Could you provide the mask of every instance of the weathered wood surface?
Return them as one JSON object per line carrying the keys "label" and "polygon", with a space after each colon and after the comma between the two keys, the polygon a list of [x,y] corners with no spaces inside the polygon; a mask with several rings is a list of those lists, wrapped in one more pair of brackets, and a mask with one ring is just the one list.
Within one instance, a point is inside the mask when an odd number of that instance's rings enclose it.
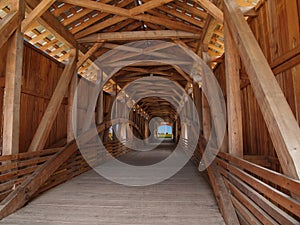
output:
{"label": "weathered wood surface", "polygon": [[[241,217],[251,223],[252,217],[259,222],[254,224],[268,224],[272,225],[277,224],[299,224],[300,206],[300,202],[296,200],[300,192],[300,181],[288,177],[279,173],[261,167],[242,159],[230,155],[226,153],[219,152],[216,161],[221,173],[224,177],[227,187],[230,188],[234,205]],[[248,208],[241,207],[241,204]]]}
{"label": "weathered wood surface", "polygon": [[[297,0],[292,0],[288,1],[282,0],[276,1],[265,1],[261,6],[257,12],[258,16],[247,21],[248,22],[273,71],[277,81],[285,96],[299,124],[300,124],[300,80],[298,75],[300,70],[299,62],[297,63],[300,48],[299,21],[295,19],[297,16]],[[254,95],[253,89],[249,82],[248,76],[243,65],[241,65],[240,78],[241,76],[241,93],[243,133],[243,146],[245,155],[249,155],[265,157],[269,168],[282,172],[281,167],[272,142],[258,103]],[[225,70],[224,63],[220,63],[214,71],[217,78],[224,93],[226,89]]]}
{"label": "weathered wood surface", "polygon": [[77,58],[75,49],[72,49],[70,55],[69,61],[67,65],[66,65],[49,102],[46,110],[37,129],[32,141],[29,147],[28,151],[35,151],[42,150],[46,143],[48,137],[51,131],[52,126],[58,113],[59,109],[69,86],[70,81],[75,73],[76,63]]}
{"label": "weathered wood surface", "polygon": [[226,79],[227,108],[228,128],[228,149],[229,153],[242,158],[243,156],[243,150],[242,127],[242,116],[241,107],[240,84],[240,78],[239,74],[240,68],[240,60],[238,56],[238,51],[232,38],[229,28],[225,22],[225,27],[224,31],[225,35],[225,47]]}
{"label": "weathered wood surface", "polygon": [[[37,127],[44,113],[60,76],[63,70],[63,64],[56,62],[48,56],[26,42],[24,42],[24,46],[22,74],[21,102],[20,115],[20,152],[25,152],[28,148]],[[66,135],[67,105],[67,98],[65,97],[62,103],[52,129],[48,138],[46,145],[47,148],[63,139]],[[6,65],[7,45],[5,45],[1,48],[0,55],[0,77],[4,80]],[[0,88],[0,111],[3,111],[4,81],[3,84]],[[3,116],[1,113],[0,118],[0,127],[3,127]],[[62,142],[62,146],[66,142]]]}
{"label": "weathered wood surface", "polygon": [[[49,224],[140,224],[213,224],[224,224],[223,220],[217,206],[211,190],[209,186],[191,163],[188,163],[180,172],[168,180],[159,184],[143,187],[128,187],[113,183],[101,177],[92,170],[75,178],[53,189],[42,195],[14,214],[4,219],[1,224],[40,224],[41,222]],[[123,156],[122,160],[139,165],[153,163],[161,160],[169,155],[172,148],[165,146],[161,148],[150,152],[133,152]]]}
{"label": "weathered wood surface", "polygon": [[[6,61],[5,84],[6,87],[4,91],[3,108],[3,129],[0,130],[3,132],[3,149],[2,153],[7,155],[19,152],[19,143],[20,121],[21,88],[22,72],[23,48],[23,36],[20,30],[20,25],[21,21],[25,16],[25,2],[18,0],[13,0],[11,3],[11,11],[17,11],[19,15],[16,30],[8,40],[7,49]],[[9,31],[9,27],[5,29]],[[0,30],[1,34],[2,32],[1,28]],[[5,36],[5,30],[4,33]]]}
{"label": "weathered wood surface", "polygon": [[[65,164],[74,165],[72,160],[74,160],[76,165],[76,158],[69,161],[67,160],[72,156],[74,156],[78,149],[76,140],[75,139],[63,148],[60,149],[46,161],[28,172],[28,176],[25,176],[23,182],[21,180],[18,185],[14,184],[13,188],[8,187],[8,192],[5,198],[1,201],[0,208],[0,218],[3,218],[9,215],[25,205],[40,189],[52,175],[57,175],[54,173],[61,168],[61,166]],[[113,156],[117,157],[128,151],[128,149],[117,143],[112,145],[111,148],[108,148],[108,152]],[[122,120],[114,119],[116,120],[107,121],[97,126],[96,130],[99,134],[114,124],[120,123],[124,123],[126,121]],[[94,130],[92,129],[80,135],[80,136],[76,139],[82,143],[90,144],[90,140],[94,137]],[[84,170],[87,166],[79,153],[79,160],[83,163],[79,167],[79,169]],[[142,134],[137,125],[132,122],[129,122],[129,126],[130,125],[137,130],[138,134],[142,137]],[[75,177],[76,171],[70,171],[63,181],[70,179],[74,175]],[[92,160],[95,164],[96,156],[92,155],[95,151],[89,151],[89,157],[92,157]],[[4,156],[0,158],[2,158],[5,160],[11,156]],[[50,182],[50,187],[53,187],[51,180]],[[68,169],[63,166],[63,170]],[[16,174],[14,173],[9,175],[12,176]],[[4,179],[6,174],[3,173]],[[25,155],[32,153],[24,153]],[[101,160],[106,160],[104,159],[98,159]]]}

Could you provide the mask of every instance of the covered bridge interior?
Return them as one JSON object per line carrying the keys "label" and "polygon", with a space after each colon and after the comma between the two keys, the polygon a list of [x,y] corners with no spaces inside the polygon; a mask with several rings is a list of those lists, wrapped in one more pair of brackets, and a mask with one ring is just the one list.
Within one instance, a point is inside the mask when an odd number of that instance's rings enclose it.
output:
{"label": "covered bridge interior", "polygon": [[0,224],[239,224],[300,224],[300,2],[295,0],[60,0],[0,0],[0,122],[1,133],[0,180]]}

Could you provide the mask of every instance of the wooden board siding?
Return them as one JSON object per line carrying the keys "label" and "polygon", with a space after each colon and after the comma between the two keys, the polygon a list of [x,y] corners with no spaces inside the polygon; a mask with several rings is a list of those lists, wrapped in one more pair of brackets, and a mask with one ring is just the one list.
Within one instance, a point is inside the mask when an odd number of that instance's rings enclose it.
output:
{"label": "wooden board siding", "polygon": [[[56,61],[27,43],[25,43],[24,54],[21,101],[21,113],[20,118],[21,122],[20,127],[20,152],[25,152],[28,148],[32,138],[45,110],[56,85],[64,67],[63,64]],[[60,109],[52,130],[47,141],[46,148],[66,137],[67,103],[67,98],[65,98]],[[6,56],[5,46],[3,46],[0,51],[0,80],[4,76]],[[0,88],[0,109],[2,112],[3,105],[4,81]],[[1,116],[0,123],[1,131],[2,129],[2,113]],[[2,131],[0,141],[2,142]]]}
{"label": "wooden board siding", "polygon": [[[300,124],[300,80],[299,76],[300,70],[300,64],[296,65],[299,56],[300,43],[299,20],[296,19],[299,14],[296,0],[275,0],[273,1],[266,1],[258,10],[258,16],[254,18],[249,19],[249,24],[257,39],[262,49],[276,76],[276,78],[299,124]],[[244,155],[260,155],[267,156],[271,163],[272,170],[280,170],[280,166],[264,120],[246,73],[243,67],[240,74],[241,78],[241,94],[242,106],[243,128]],[[223,90],[226,86],[225,77],[224,63],[220,63],[215,70],[216,76],[220,83]],[[294,55],[294,57],[290,57],[291,60],[287,62],[285,66],[281,66],[288,58],[284,55]],[[293,51],[297,53],[292,54]]]}

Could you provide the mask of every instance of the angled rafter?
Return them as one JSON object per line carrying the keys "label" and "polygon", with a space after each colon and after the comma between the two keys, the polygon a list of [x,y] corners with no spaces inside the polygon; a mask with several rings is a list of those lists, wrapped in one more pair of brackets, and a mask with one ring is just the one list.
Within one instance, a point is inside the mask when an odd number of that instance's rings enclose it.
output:
{"label": "angled rafter", "polygon": [[24,33],[30,26],[33,22],[43,14],[56,0],[43,0],[33,9],[31,13],[28,14],[26,18],[22,21],[21,31]]}
{"label": "angled rafter", "polygon": [[1,1],[0,2],[0,9],[1,9],[7,6],[11,3],[11,0],[3,0]]}
{"label": "angled rafter", "polygon": [[132,9],[130,9],[130,14],[133,15],[137,15],[145,12],[155,8],[161,6],[165,4],[174,1],[172,0],[153,0],[149,1],[143,4]]}
{"label": "angled rafter", "polygon": [[224,17],[223,12],[214,4],[210,1],[208,0],[193,0],[196,2],[200,4],[204,9],[208,11],[208,13],[214,17],[217,21],[223,23]]}
{"label": "angled rafter", "polygon": [[202,29],[197,27],[193,26],[187,24],[182,21],[172,20],[166,15],[162,14],[157,11],[153,10],[151,10],[148,12],[156,16],[154,16],[146,14],[136,16],[135,19],[138,19],[147,22],[153,23],[164,26],[165,27],[169,29],[182,30],[199,34],[202,33]]}
{"label": "angled rafter", "polygon": [[[95,23],[98,21],[100,21],[109,16],[111,14],[105,13],[92,13],[94,14],[90,14],[86,17],[90,18],[86,21],[84,21],[80,20],[81,23],[78,27],[75,22],[70,26],[71,28],[70,32],[73,34],[76,34],[80,32],[83,32],[84,29],[90,29],[89,26],[93,25],[94,27],[98,25],[93,23]],[[131,0],[125,0],[121,2],[116,4],[116,6],[124,8],[125,7],[126,7],[132,3]]]}
{"label": "angled rafter", "polygon": [[192,28],[189,26],[183,23],[164,18],[162,18],[155,16],[143,14],[146,10],[148,11],[164,4],[171,1],[153,0],[135,8],[130,11],[130,15],[124,16],[115,16],[106,20],[83,31],[75,35],[76,38],[81,38],[113,25],[123,21],[127,19],[128,18],[132,18],[134,19],[157,24],[164,26],[170,29],[185,30],[191,32],[197,33],[201,33],[201,29]]}
{"label": "angled rafter", "polygon": [[231,30],[231,33],[240,53],[240,55],[244,64],[256,98],[259,99],[258,103],[266,123],[268,130],[276,151],[284,173],[292,178],[299,179],[300,175],[300,128],[286,99],[255,37],[249,26],[245,20],[241,11],[235,1],[228,0],[224,0],[224,6],[225,18]]}
{"label": "angled rafter", "polygon": [[206,19],[208,16],[209,15],[205,12],[200,10],[195,7],[190,6],[187,4],[183,2],[179,1],[174,1],[174,2],[170,4],[172,6],[177,8],[178,7],[182,10],[187,10],[193,14],[201,18]]}
{"label": "angled rafter", "polygon": [[[38,20],[40,24],[44,27],[55,36],[55,37],[63,42],[70,47],[75,48],[76,48],[77,43],[72,34],[68,31],[66,29],[57,19],[57,18],[50,13],[51,12],[46,11]],[[37,0],[26,0],[27,5],[32,9],[34,9],[39,3],[39,1]]]}
{"label": "angled rafter", "polygon": [[166,6],[160,6],[162,7],[158,7],[158,9],[173,16],[183,20],[189,23],[202,28],[204,27],[204,22],[202,21],[197,20],[180,12],[177,11]]}
{"label": "angled rafter", "polygon": [[116,6],[114,6],[100,2],[92,1],[88,0],[61,0],[64,2],[70,4],[75,5],[86,8],[99,11],[122,16],[126,16],[126,17],[130,15],[130,11],[126,9]]}
{"label": "angled rafter", "polygon": [[77,69],[97,51],[103,44],[104,43],[98,43],[94,44],[82,57],[81,56],[78,62],[77,63]]}
{"label": "angled rafter", "polygon": [[12,12],[5,16],[0,22],[0,34],[1,32],[0,39],[0,48],[6,43],[9,38],[13,33],[16,29],[18,25],[19,19],[20,18],[19,13],[19,12],[14,11],[16,12]]}

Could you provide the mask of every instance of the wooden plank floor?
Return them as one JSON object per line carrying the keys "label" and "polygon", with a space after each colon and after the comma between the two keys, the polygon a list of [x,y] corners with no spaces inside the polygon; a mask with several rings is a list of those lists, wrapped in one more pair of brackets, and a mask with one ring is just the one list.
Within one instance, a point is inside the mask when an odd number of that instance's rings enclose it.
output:
{"label": "wooden plank floor", "polygon": [[[97,224],[102,225],[110,224],[151,225],[188,225],[225,224],[216,204],[211,188],[190,162],[181,171],[169,179],[161,183],[149,186],[141,187],[129,187],[113,183],[103,178],[92,170],[85,173],[43,194],[31,202],[25,207],[1,221],[0,224],[16,224],[20,225],[53,224],[57,225],[62,224],[85,224],[90,225]],[[159,148],[150,152],[133,152],[126,155],[123,160],[140,165],[143,160],[149,164],[149,161],[155,162],[166,157],[173,149],[167,145],[163,145]]]}

